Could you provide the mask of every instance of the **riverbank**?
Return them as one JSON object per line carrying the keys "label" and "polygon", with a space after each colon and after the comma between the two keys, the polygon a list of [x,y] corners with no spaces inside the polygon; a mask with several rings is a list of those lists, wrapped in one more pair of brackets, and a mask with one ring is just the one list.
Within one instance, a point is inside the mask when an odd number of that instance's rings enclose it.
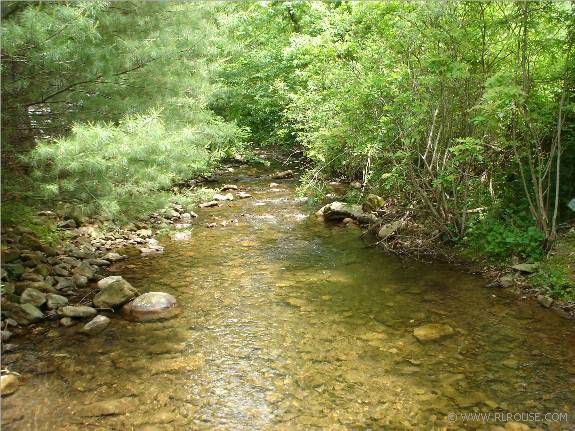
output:
{"label": "riverbank", "polygon": [[[506,289],[512,291],[523,299],[531,299],[569,319],[575,319],[575,298],[573,294],[575,290],[575,227],[564,227],[550,252],[541,262],[529,262],[513,256],[509,258],[509,262],[488,260],[459,244],[450,244],[441,240],[441,233],[433,228],[432,221],[424,218],[412,211],[406,211],[391,204],[386,204],[384,199],[376,195],[368,194],[363,205],[353,205],[343,202],[333,201],[320,209],[317,215],[333,222],[348,224],[359,224],[364,230],[364,237],[373,246],[393,254],[427,262],[445,262],[461,270],[484,277],[486,281],[485,287],[492,290]],[[346,185],[334,182],[330,185],[344,197],[343,187],[353,188],[354,184]]]}

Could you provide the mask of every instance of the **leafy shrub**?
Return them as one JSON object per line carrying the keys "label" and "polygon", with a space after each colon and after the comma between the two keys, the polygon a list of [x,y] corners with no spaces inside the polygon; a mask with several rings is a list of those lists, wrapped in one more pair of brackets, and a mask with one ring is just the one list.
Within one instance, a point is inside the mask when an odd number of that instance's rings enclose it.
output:
{"label": "leafy shrub", "polygon": [[538,273],[534,274],[531,278],[531,282],[534,286],[547,291],[551,294],[552,297],[564,300],[575,300],[575,283],[570,275],[570,272],[567,266],[563,265],[544,264]]}
{"label": "leafy shrub", "polygon": [[483,218],[479,218],[470,226],[464,239],[464,244],[487,258],[506,259],[513,255],[526,259],[536,261],[540,260],[544,255],[543,242],[544,236],[540,230],[535,227],[529,214],[525,212],[516,213],[512,209],[498,214],[493,213]]}

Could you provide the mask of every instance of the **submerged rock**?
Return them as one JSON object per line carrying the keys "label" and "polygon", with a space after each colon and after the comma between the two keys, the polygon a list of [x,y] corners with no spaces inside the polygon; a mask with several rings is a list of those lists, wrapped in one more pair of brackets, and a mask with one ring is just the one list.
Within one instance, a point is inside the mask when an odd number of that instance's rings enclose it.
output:
{"label": "submerged rock", "polygon": [[103,331],[109,325],[110,321],[108,317],[101,315],[97,315],[97,316],[84,325],[84,326],[81,330],[81,332],[87,335],[94,335],[99,333]]}
{"label": "submerged rock", "polygon": [[9,395],[13,393],[18,389],[19,383],[19,379],[16,375],[12,374],[9,374],[0,376],[0,393],[2,397]]}
{"label": "submerged rock", "polygon": [[187,240],[191,238],[191,236],[192,236],[190,231],[184,231],[180,232],[176,232],[171,236],[172,240],[177,241]]}
{"label": "submerged rock", "polygon": [[441,340],[454,334],[453,328],[446,324],[432,323],[430,324],[423,325],[414,329],[413,333],[416,338],[421,342],[428,342]]}
{"label": "submerged rock", "polygon": [[162,292],[149,292],[141,295],[132,301],[123,306],[121,310],[123,316],[132,321],[148,321],[169,318],[177,315],[181,311],[177,305],[177,301],[172,295]]}
{"label": "submerged rock", "polygon": [[93,300],[94,305],[98,308],[114,308],[122,305],[138,295],[138,292],[132,285],[122,278],[121,278],[112,282],[98,292],[95,296]]}
{"label": "submerged rock", "polygon": [[80,416],[89,417],[101,416],[121,415],[137,408],[138,404],[137,399],[127,397],[119,399],[102,401],[90,404],[79,409],[76,413]]}

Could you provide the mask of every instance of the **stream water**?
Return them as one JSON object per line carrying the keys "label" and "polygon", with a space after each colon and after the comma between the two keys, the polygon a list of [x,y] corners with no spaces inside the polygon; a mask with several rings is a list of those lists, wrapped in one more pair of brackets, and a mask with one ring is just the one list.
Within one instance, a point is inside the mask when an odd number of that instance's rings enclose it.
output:
{"label": "stream water", "polygon": [[[25,383],[16,393],[2,400],[3,430],[107,430],[398,429],[484,429],[505,423],[504,413],[524,414],[513,418],[542,429],[575,429],[575,329],[572,323],[534,304],[500,290],[484,289],[484,280],[438,264],[421,264],[392,257],[367,246],[356,226],[324,225],[296,198],[294,181],[283,181],[275,188],[248,168],[227,177],[254,197],[221,204],[218,208],[203,209],[188,241],[166,241],[164,254],[129,259],[113,266],[111,272],[122,275],[141,291],[164,291],[176,296],[184,312],[172,320],[135,324],[115,317],[106,331],[90,338],[76,333],[77,328],[44,327],[36,335],[20,341],[20,350],[5,355],[3,362],[22,374]],[[426,323],[446,323],[456,332],[446,340],[422,344],[413,336],[413,329]],[[475,412],[493,414],[484,422],[464,417]],[[215,221],[217,228],[204,227]]]}

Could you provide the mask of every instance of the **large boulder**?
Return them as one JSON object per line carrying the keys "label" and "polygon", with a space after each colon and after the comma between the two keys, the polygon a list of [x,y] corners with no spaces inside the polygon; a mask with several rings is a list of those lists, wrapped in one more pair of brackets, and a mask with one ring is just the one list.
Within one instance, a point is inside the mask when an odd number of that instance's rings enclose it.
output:
{"label": "large boulder", "polygon": [[454,334],[454,331],[452,327],[446,324],[435,323],[431,323],[420,326],[414,329],[413,334],[421,343],[436,341],[446,338]]}
{"label": "large boulder", "polygon": [[95,296],[93,300],[94,305],[98,308],[112,308],[121,306],[137,296],[140,293],[129,283],[124,279],[122,278],[112,282],[98,292]]}
{"label": "large boulder", "polygon": [[148,292],[140,296],[123,306],[121,310],[123,316],[130,320],[137,321],[148,321],[169,318],[175,316],[181,311],[177,305],[176,299],[172,295],[162,292]]}

